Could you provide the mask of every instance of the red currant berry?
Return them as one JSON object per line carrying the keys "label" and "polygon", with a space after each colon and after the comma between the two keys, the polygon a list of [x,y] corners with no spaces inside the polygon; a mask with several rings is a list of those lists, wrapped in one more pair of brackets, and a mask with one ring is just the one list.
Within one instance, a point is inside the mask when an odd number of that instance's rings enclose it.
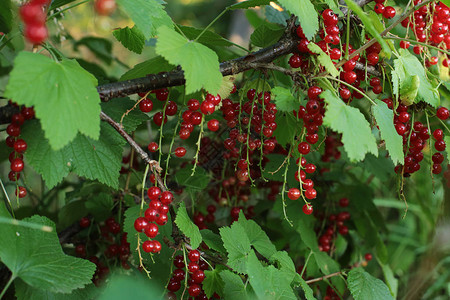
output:
{"label": "red currant berry", "polygon": [[144,233],[145,233],[147,237],[151,238],[155,238],[157,236],[158,232],[159,229],[157,225],[153,223],[149,223],[144,229]]}
{"label": "red currant berry", "polygon": [[310,145],[306,142],[301,142],[298,146],[298,150],[302,155],[306,155],[307,154],[310,152]]}
{"label": "red currant berry", "polygon": [[84,217],[80,219],[79,224],[81,228],[86,228],[90,226],[90,219],[86,217]]}
{"label": "red currant berry", "polygon": [[139,106],[140,110],[145,113],[151,112],[153,108],[153,104],[152,100],[148,99],[142,99],[144,100],[140,101]]}
{"label": "red currant berry", "polygon": [[396,12],[395,8],[391,6],[387,6],[386,8],[385,6],[385,9],[383,13],[383,17],[388,18],[386,19],[390,19],[394,17],[395,17],[396,13]]}
{"label": "red currant berry", "polygon": [[19,186],[15,191],[16,198],[17,197],[22,198],[26,196],[27,194],[27,189],[26,191],[25,187]]}
{"label": "red currant berry", "polygon": [[366,253],[365,256],[364,255],[366,261],[371,261],[373,257],[372,258],[372,254],[368,253]]}
{"label": "red currant berry", "polygon": [[304,214],[308,215],[312,214],[313,210],[313,206],[310,204],[308,203],[304,205],[302,209]]}
{"label": "red currant berry", "polygon": [[339,206],[342,207],[347,207],[349,204],[349,199],[347,198],[341,198],[339,201]]}
{"label": "red currant berry", "polygon": [[161,194],[161,191],[159,187],[153,186],[154,187],[150,187],[147,192],[148,196],[151,200],[158,199]]}
{"label": "red currant berry", "polygon": [[207,124],[209,130],[213,131],[214,132],[218,130],[219,128],[219,121],[215,119],[211,119],[213,120],[209,120]]}
{"label": "red currant berry", "polygon": [[16,152],[21,153],[25,152],[27,148],[27,143],[22,139],[17,139],[14,144],[14,148]]}
{"label": "red currant berry", "polygon": [[191,297],[195,297],[199,296],[201,292],[201,288],[200,286],[196,284],[192,284],[190,287],[189,285],[188,292]]}
{"label": "red currant berry", "polygon": [[188,253],[188,257],[191,262],[198,262],[200,259],[200,252],[197,250],[192,250]]}
{"label": "red currant berry", "polygon": [[437,117],[442,120],[445,120],[449,118],[450,114],[448,109],[444,107],[439,107],[436,113],[436,115]]}
{"label": "red currant berry", "polygon": [[295,188],[291,188],[290,190],[289,188],[288,195],[289,199],[293,200],[297,200],[301,195],[301,193],[299,189]]}
{"label": "red currant berry", "polygon": [[316,198],[317,194],[316,190],[314,188],[310,188],[305,191],[305,196],[306,198],[311,200]]}
{"label": "red currant berry", "polygon": [[12,160],[10,168],[13,172],[20,172],[22,171],[24,167],[24,163],[22,159],[20,158],[16,158]]}
{"label": "red currant berry", "polygon": [[174,152],[176,156],[182,158],[180,157],[184,157],[186,153],[186,149],[183,147],[180,147],[176,148]]}
{"label": "red currant berry", "polygon": [[159,147],[158,143],[154,142],[150,142],[152,143],[149,143],[148,148],[149,151],[154,153],[154,152],[158,151]]}

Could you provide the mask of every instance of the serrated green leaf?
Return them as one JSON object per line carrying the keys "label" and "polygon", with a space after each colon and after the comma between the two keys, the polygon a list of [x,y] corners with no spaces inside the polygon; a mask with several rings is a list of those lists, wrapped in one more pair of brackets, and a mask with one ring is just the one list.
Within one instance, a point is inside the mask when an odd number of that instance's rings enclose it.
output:
{"label": "serrated green leaf", "polygon": [[91,284],[82,289],[78,289],[74,290],[69,294],[59,293],[54,293],[50,291],[37,288],[28,285],[20,279],[16,279],[14,282],[15,290],[15,295],[17,298],[17,300],[41,299],[42,300],[68,300],[91,299],[96,299],[100,291],[94,284]]}
{"label": "serrated green leaf", "polygon": [[373,23],[369,17],[358,4],[351,0],[345,0],[345,2],[350,10],[352,10],[360,19],[363,23],[364,27],[367,31],[369,33],[376,39],[381,46],[388,59],[390,59],[392,51],[391,50],[389,46],[384,39],[383,39]]}
{"label": "serrated green leaf", "polygon": [[54,223],[45,217],[37,216],[32,217],[24,219],[24,221],[49,226],[53,228],[53,232],[46,232],[39,230],[7,224],[0,225],[0,255],[1,261],[11,270],[13,278],[19,278],[28,284],[34,287],[47,290],[54,293],[69,293],[75,289],[81,288],[90,283],[95,270],[95,265],[88,261],[63,254],[56,232]]}
{"label": "serrated green leaf", "polygon": [[191,219],[187,213],[186,208],[184,202],[181,202],[176,215],[175,223],[178,227],[183,233],[184,235],[190,239],[191,246],[195,249],[199,247],[199,246],[202,241],[202,236],[198,227],[193,223]]}
{"label": "serrated green leaf", "polygon": [[78,132],[86,135],[94,139],[98,139],[100,131],[100,99],[96,89],[97,80],[74,60],[65,60],[61,62],[56,62],[40,54],[27,52],[21,52],[15,59],[14,64],[5,93],[5,97],[10,98],[19,104],[34,106],[36,117],[40,119],[46,136],[49,140],[52,148],[57,150],[62,148],[75,138]]}
{"label": "serrated green leaf", "polygon": [[398,298],[397,297],[398,289],[398,279],[396,279],[393,272],[391,268],[388,264],[380,264],[382,268],[384,277],[388,287],[394,299]]}
{"label": "serrated green leaf", "polygon": [[370,125],[369,124],[362,113],[356,108],[347,105],[340,99],[336,97],[333,93],[328,90],[322,92],[320,97],[324,99],[327,104],[327,108],[324,119],[323,118],[324,125],[342,134],[342,142],[350,160],[357,161],[364,159],[365,153],[371,153],[378,157],[378,150],[375,138],[371,131]]}
{"label": "serrated green leaf", "polygon": [[247,292],[246,286],[243,282],[240,276],[228,270],[223,270],[225,271],[220,272],[220,276],[224,283],[224,289],[223,287],[224,295],[224,299],[242,299],[244,300],[249,299]]}
{"label": "serrated green leaf", "polygon": [[277,106],[278,111],[286,112],[290,113],[294,110],[298,110],[299,106],[299,101],[293,96],[291,91],[288,89],[278,86],[277,86],[271,90],[272,95],[272,99],[273,99]]}
{"label": "serrated green leaf", "polygon": [[164,57],[170,63],[176,65],[181,65],[184,72],[184,76],[186,80],[186,93],[188,94],[196,92],[203,88],[210,93],[215,94],[219,91],[222,81],[222,75],[220,71],[219,63],[217,54],[212,50],[205,46],[197,42],[190,41],[175,31],[165,26],[158,28],[158,39],[156,45],[156,53]]}
{"label": "serrated green leaf", "polygon": [[34,168],[43,178],[48,188],[52,188],[64,178],[71,170],[80,176],[84,176],[89,179],[98,180],[103,183],[114,188],[118,188],[118,179],[121,166],[122,156],[122,146],[126,143],[109,124],[102,123],[101,128],[101,134],[99,140],[93,140],[80,134],[75,139],[62,149],[56,151],[51,148],[37,120],[32,120],[23,125],[22,136],[27,140],[28,148],[25,157],[26,162]]}
{"label": "serrated green leaf", "polygon": [[251,35],[250,40],[252,44],[258,47],[267,47],[273,44],[274,44],[280,39],[284,32],[284,29],[278,26],[270,26],[270,23],[264,23],[255,29],[255,30]]}
{"label": "serrated green leaf", "polygon": [[310,0],[279,0],[278,2],[293,14],[298,17],[300,24],[307,39],[311,40],[319,29],[318,14]]}
{"label": "serrated green leaf", "polygon": [[[394,91],[398,91],[398,86],[400,89],[400,98],[402,95],[402,86],[405,93],[414,92],[418,85],[417,97],[415,103],[421,100],[435,107],[439,106],[440,102],[438,91],[434,88],[426,76],[426,72],[422,64],[417,57],[413,55],[406,49],[399,49],[400,57],[394,60],[395,79],[393,76]],[[408,88],[408,85],[415,80],[416,81],[414,85]],[[416,79],[413,77],[417,75]]]}
{"label": "serrated green leaf", "polygon": [[224,249],[223,243],[220,236],[217,234],[208,229],[204,229],[199,232],[201,233],[203,242],[210,248],[219,252],[224,253],[226,252],[225,247]]}
{"label": "serrated green leaf", "polygon": [[[102,111],[104,112],[113,119],[118,122],[120,122],[124,114],[132,108],[137,103],[127,98],[115,98],[101,104]],[[130,133],[135,130],[138,126],[149,119],[148,115],[144,113],[137,107],[131,111],[123,118],[122,123],[124,130]]]}
{"label": "serrated green leaf", "polygon": [[318,58],[319,62],[333,77],[337,77],[339,76],[339,72],[336,68],[331,59],[317,44],[313,43],[309,43],[308,45],[308,49],[314,53],[318,54]]}
{"label": "serrated green leaf", "polygon": [[186,167],[176,172],[175,176],[175,180],[179,185],[187,187],[196,190],[201,190],[205,189],[208,185],[210,178],[210,176],[205,169],[201,167],[197,167],[194,174],[192,175],[192,167]]}
{"label": "serrated green leaf", "polygon": [[258,6],[265,5],[269,5],[271,1],[272,0],[246,0],[248,1],[243,1],[229,6],[228,9],[234,10],[237,9],[244,9]]}
{"label": "serrated green leaf", "polygon": [[243,227],[249,239],[251,245],[262,255],[268,259],[278,252],[267,235],[255,221],[251,220],[247,220],[245,216],[241,210],[239,217],[238,223]]}
{"label": "serrated green leaf", "polygon": [[112,41],[102,38],[89,36],[81,39],[74,44],[73,47],[75,51],[78,51],[78,47],[83,45],[87,47],[91,52],[95,54],[95,56],[107,64],[111,64],[112,60],[111,51],[112,53]]}
{"label": "serrated green leaf", "polygon": [[[214,32],[207,30],[200,37],[197,41],[202,44],[212,47],[217,47],[215,46],[224,47],[228,47],[234,44],[228,40],[220,35]],[[197,38],[204,29],[200,29],[192,27],[182,25],[178,25],[176,29],[180,29],[181,31],[188,39],[193,40]]]}
{"label": "serrated green leaf", "polygon": [[374,115],[380,130],[381,136],[384,141],[386,145],[386,149],[389,151],[390,157],[395,165],[403,162],[404,158],[403,149],[403,143],[402,138],[397,132],[394,126],[393,121],[394,116],[393,111],[389,109],[385,103],[379,100],[376,100],[377,105],[372,106],[373,112]]}
{"label": "serrated green leaf", "polygon": [[286,251],[280,251],[276,252],[271,256],[269,260],[272,262],[278,262],[278,269],[284,273],[286,274],[286,276],[290,278],[290,281],[294,280],[294,278],[297,274],[294,263],[293,262]]}
{"label": "serrated green leaf", "polygon": [[171,19],[166,12],[163,5],[157,1],[153,0],[116,0],[119,7],[124,10],[142,32],[146,39],[153,37],[157,34],[157,29],[161,26],[165,26],[173,28],[173,23]]}
{"label": "serrated green leaf", "polygon": [[228,253],[228,265],[235,271],[239,273],[245,273],[247,269],[247,263],[248,255],[251,250],[251,245],[248,237],[243,226],[236,222],[235,222],[229,227],[224,227],[220,228],[220,235],[223,241],[224,246]]}
{"label": "serrated green leaf", "polygon": [[145,44],[145,37],[143,33],[135,25],[131,28],[127,27],[117,29],[113,31],[113,35],[123,46],[131,51],[136,53],[141,54]]}
{"label": "serrated green leaf", "polygon": [[314,298],[314,293],[310,286],[306,283],[306,281],[301,278],[299,278],[299,284],[304,292],[305,296],[307,300],[316,300],[315,296]]}
{"label": "serrated green leaf", "polygon": [[400,99],[403,104],[407,106],[409,106],[413,104],[415,99],[416,99],[420,86],[420,80],[419,76],[415,75],[413,75],[410,81],[404,81],[400,87]]}
{"label": "serrated green leaf", "polygon": [[287,24],[286,20],[289,19],[290,15],[286,10],[280,11],[269,5],[266,5],[264,9],[264,14],[267,20],[268,21],[272,23],[279,24],[283,26],[286,26]]}
{"label": "serrated green leaf", "polygon": [[216,291],[219,295],[223,292],[224,283],[220,276],[220,272],[225,268],[217,264],[216,268],[211,271],[210,270],[206,270],[204,271],[205,275],[205,279],[202,283],[203,290],[204,290],[207,297],[212,297],[212,296]]}
{"label": "serrated green leaf", "polygon": [[319,250],[318,244],[317,241],[317,237],[313,229],[309,226],[311,222],[306,222],[305,220],[301,219],[299,219],[298,224],[296,230],[299,233],[302,240],[306,245],[306,246],[314,252],[318,252]]}
{"label": "serrated green leaf", "polygon": [[251,251],[248,258],[247,271],[249,280],[257,296],[257,298],[262,300],[267,299],[289,299],[296,300],[297,298],[294,294],[287,276],[287,275],[271,265],[264,268],[256,256],[255,252]]}
{"label": "serrated green leaf", "polygon": [[156,57],[148,60],[141,63],[137,64],[131,69],[122,75],[120,79],[121,81],[144,77],[149,74],[156,74],[165,71],[170,71],[174,66],[169,63],[161,56]]}
{"label": "serrated green leaf", "polygon": [[353,297],[357,300],[377,300],[381,299],[386,300],[393,299],[388,288],[385,283],[369,274],[359,267],[351,270],[348,274],[347,283],[348,281],[348,287]]}

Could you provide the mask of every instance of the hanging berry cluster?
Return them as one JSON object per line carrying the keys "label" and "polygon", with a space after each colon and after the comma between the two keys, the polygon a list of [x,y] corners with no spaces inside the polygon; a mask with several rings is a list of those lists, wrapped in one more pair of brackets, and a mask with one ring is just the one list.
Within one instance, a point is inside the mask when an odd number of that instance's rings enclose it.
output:
{"label": "hanging berry cluster", "polygon": [[20,16],[22,20],[25,24],[24,33],[25,38],[32,44],[39,44],[45,41],[48,37],[48,31],[46,25],[46,8],[50,1],[48,0],[32,0],[27,3],[21,6],[20,11]]}
{"label": "hanging berry cluster", "polygon": [[[6,145],[14,150],[9,154],[10,167],[10,171],[8,175],[9,180],[16,182],[20,179],[20,174],[23,170],[25,165],[23,159],[23,153],[27,150],[27,145],[26,141],[20,138],[21,128],[25,121],[26,120],[33,119],[35,114],[34,109],[32,108],[23,107],[20,113],[13,114],[11,118],[11,123],[7,126],[6,131],[8,135],[6,139]],[[22,198],[26,196],[27,194],[25,187],[17,185],[15,193],[17,197]]]}
{"label": "hanging berry cluster", "polygon": [[169,191],[162,192],[159,187],[154,186],[147,189],[147,194],[150,200],[149,207],[145,210],[144,217],[138,217],[134,223],[134,227],[137,232],[144,232],[149,239],[142,243],[142,249],[148,253],[159,253],[161,250],[161,243],[156,240],[152,240],[158,235],[159,229],[158,225],[163,227],[168,221],[169,206],[173,200],[173,194]]}

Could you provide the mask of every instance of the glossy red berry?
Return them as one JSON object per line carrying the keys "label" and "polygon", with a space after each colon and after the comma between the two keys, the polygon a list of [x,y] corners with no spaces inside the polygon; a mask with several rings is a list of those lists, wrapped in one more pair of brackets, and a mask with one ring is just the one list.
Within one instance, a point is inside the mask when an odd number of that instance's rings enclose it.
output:
{"label": "glossy red berry", "polygon": [[309,144],[306,142],[301,142],[298,146],[298,151],[303,155],[305,155],[309,153],[311,148]]}
{"label": "glossy red berry", "polygon": [[308,215],[312,214],[313,210],[313,206],[311,204],[307,203],[306,205],[305,203],[302,209],[304,214],[305,213],[307,215]]}
{"label": "glossy red berry", "polygon": [[215,119],[212,119],[208,121],[207,125],[209,130],[213,131],[214,132],[218,130],[219,128],[219,121]]}
{"label": "glossy red berry", "polygon": [[148,149],[150,152],[154,152],[158,151],[159,147],[158,143],[154,142],[151,142],[150,144],[149,142]]}
{"label": "glossy red berry", "polygon": [[199,270],[195,272],[192,276],[193,281],[198,284],[202,283],[205,278],[205,274],[203,270]]}
{"label": "glossy red berry", "polygon": [[316,198],[317,194],[316,190],[314,188],[310,188],[305,191],[305,196],[306,198],[311,200]]}
{"label": "glossy red berry", "polygon": [[388,18],[386,19],[390,19],[394,17],[395,17],[396,13],[396,12],[395,8],[391,6],[387,6],[386,8],[385,6],[385,9],[383,13],[383,17]]}
{"label": "glossy red berry", "polygon": [[108,16],[112,14],[116,8],[116,5],[115,0],[96,0],[94,4],[95,10],[97,13],[98,14],[104,16]]}
{"label": "glossy red berry", "polygon": [[215,106],[212,102],[208,101],[203,101],[200,108],[201,112],[205,115],[207,115],[212,114],[215,110]]}
{"label": "glossy red berry", "polygon": [[11,162],[11,163],[10,167],[11,171],[16,172],[20,172],[22,171],[24,167],[24,163],[22,159],[20,158],[14,158]]}
{"label": "glossy red berry", "polygon": [[14,144],[14,150],[19,153],[22,153],[26,151],[27,147],[27,143],[22,139],[17,139]]}
{"label": "glossy red berry", "polygon": [[86,217],[84,217],[80,219],[79,224],[81,228],[86,228],[90,226],[90,219]]}
{"label": "glossy red berry", "polygon": [[290,57],[289,61],[289,65],[292,67],[290,68],[300,68],[302,64],[302,60],[300,56],[298,54],[294,54]]}
{"label": "glossy red berry", "polygon": [[174,153],[177,157],[181,157],[180,158],[185,156],[186,152],[186,149],[183,147],[179,147],[175,149]]}
{"label": "glossy red berry", "polygon": [[201,291],[201,289],[199,285],[197,284],[192,284],[190,287],[189,285],[188,292],[191,297],[196,297],[200,295]]}
{"label": "glossy red berry", "polygon": [[440,109],[439,107],[436,113],[436,115],[439,119],[444,120],[448,119],[450,115],[450,113],[448,109],[444,107],[440,107]]}
{"label": "glossy red berry", "polygon": [[27,189],[26,191],[25,187],[19,186],[15,191],[16,198],[17,197],[22,198],[26,196],[27,194]]}
{"label": "glossy red berry", "polygon": [[439,151],[444,151],[446,147],[446,144],[444,140],[437,140],[434,145],[436,150]]}
{"label": "glossy red berry", "polygon": [[144,233],[145,233],[147,237],[152,238],[156,237],[159,229],[157,225],[153,223],[149,223],[144,229]]}
{"label": "glossy red berry", "polygon": [[308,96],[310,100],[317,100],[318,96],[322,93],[322,88],[321,88],[317,86],[311,86],[308,90]]}
{"label": "glossy red berry", "polygon": [[200,259],[200,252],[197,250],[192,250],[188,253],[188,257],[191,262],[198,262]]}
{"label": "glossy red berry", "polygon": [[347,198],[341,198],[339,201],[339,206],[342,207],[347,207],[349,204],[349,199]]}
{"label": "glossy red berry", "polygon": [[154,187],[150,187],[147,192],[148,196],[151,200],[158,199],[161,194],[161,191],[159,187],[153,186]]}
{"label": "glossy red berry", "polygon": [[371,261],[373,257],[372,258],[372,254],[368,253],[366,253],[365,256],[364,255],[366,261]]}
{"label": "glossy red berry", "polygon": [[152,100],[148,99],[144,99],[139,103],[139,107],[142,112],[147,113],[153,110],[153,104]]}
{"label": "glossy red berry", "polygon": [[48,32],[47,27],[43,24],[31,24],[33,25],[29,25],[25,26],[24,35],[25,37],[28,41],[29,42],[33,44],[39,44],[45,41],[48,37]]}
{"label": "glossy red berry", "polygon": [[8,135],[12,137],[16,137],[19,136],[21,131],[19,126],[15,124],[9,124],[7,127],[6,131]]}
{"label": "glossy red berry", "polygon": [[290,190],[289,188],[288,195],[289,199],[293,200],[297,200],[301,195],[301,193],[299,189],[295,188],[291,188]]}
{"label": "glossy red berry", "polygon": [[442,129],[436,129],[435,131],[434,129],[433,136],[436,140],[442,140],[444,135],[444,133]]}

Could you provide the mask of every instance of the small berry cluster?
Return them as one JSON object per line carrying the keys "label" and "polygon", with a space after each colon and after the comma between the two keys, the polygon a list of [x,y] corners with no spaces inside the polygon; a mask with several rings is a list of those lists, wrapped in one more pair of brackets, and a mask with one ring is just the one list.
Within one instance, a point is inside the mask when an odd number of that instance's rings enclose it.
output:
{"label": "small berry cluster", "polygon": [[343,145],[341,141],[340,136],[338,136],[338,134],[331,132],[325,139],[325,143],[324,141],[325,146],[323,155],[321,157],[321,161],[326,162],[328,162],[333,158],[337,160],[341,158],[341,152],[337,148]]}
{"label": "small berry cluster", "polygon": [[[106,278],[110,270],[108,266],[113,265],[117,262],[121,263],[122,268],[126,269],[130,268],[128,261],[130,254],[130,245],[127,241],[127,233],[121,233],[121,225],[112,217],[108,218],[100,228],[100,237],[96,236],[95,231],[91,231],[88,229],[92,223],[90,219],[84,216],[79,222],[80,227],[88,232],[90,236],[89,237],[88,242],[78,243],[75,248],[76,255],[83,258],[89,257],[89,260],[97,266],[96,270],[92,279],[95,285],[101,284]],[[81,234],[80,235],[85,239],[85,235]]]}
{"label": "small berry cluster", "polygon": [[156,240],[150,240],[155,238],[159,231],[158,225],[161,226],[167,224],[168,220],[169,205],[173,202],[173,194],[169,191],[162,192],[159,187],[154,186],[147,189],[147,194],[150,200],[149,207],[145,210],[144,217],[139,217],[135,220],[134,225],[135,230],[139,232],[144,232],[149,239],[143,242],[142,247],[143,250],[148,253],[159,253],[161,250],[161,243]]}
{"label": "small berry cluster", "polygon": [[[6,139],[6,145],[14,150],[9,154],[10,167],[10,171],[8,175],[9,180],[13,181],[17,181],[20,177],[20,173],[24,168],[23,154],[27,148],[27,144],[24,139],[19,138],[21,131],[21,127],[24,123],[26,119],[27,120],[34,118],[35,113],[33,108],[22,107],[21,113],[14,114],[11,118],[11,123],[7,127],[6,131],[8,135]],[[22,198],[26,196],[27,192],[25,188],[21,186],[18,186],[15,192],[17,197]]]}
{"label": "small berry cluster", "polygon": [[22,20],[25,24],[24,33],[26,39],[31,43],[36,44],[40,44],[48,38],[48,32],[47,28],[45,24],[46,20],[46,12],[45,7],[49,4],[50,0],[30,0],[29,2],[21,6],[19,13]]}
{"label": "small berry cluster", "polygon": [[216,206],[212,205],[208,205],[207,209],[208,215],[207,213],[206,217],[200,212],[195,213],[193,219],[194,224],[201,230],[207,228],[205,222],[209,223],[213,223],[215,221],[215,217],[214,214],[216,211]]}
{"label": "small berry cluster", "polygon": [[[350,213],[346,211],[343,211],[337,214],[331,214],[328,218],[329,224],[327,228],[323,234],[319,238],[319,248],[321,251],[328,252],[332,249],[333,242],[336,237],[336,229],[338,234],[344,235],[348,235],[348,227],[344,225],[344,221],[350,220]],[[347,207],[349,204],[348,198],[341,198],[339,201],[339,206],[343,208]]]}
{"label": "small berry cluster", "polygon": [[[417,41],[424,43],[429,43],[440,48],[445,50],[450,48],[450,35],[449,31],[450,19],[450,10],[446,5],[441,2],[437,3],[433,2],[424,6],[414,12],[415,13],[401,22],[402,26],[411,28],[415,35]],[[438,64],[438,58],[434,56],[426,60],[426,65],[428,66]],[[419,55],[423,51],[422,46],[416,44],[413,48],[414,53]],[[403,41],[400,46],[405,49],[410,48],[410,43],[407,41]],[[447,56],[442,62],[444,67],[449,67],[450,60]],[[420,4],[423,0],[415,0],[414,3],[416,5]]]}
{"label": "small berry cluster", "polygon": [[[202,283],[205,279],[205,275],[204,270],[208,270],[208,264],[203,260],[201,260],[201,256],[199,250],[191,250],[188,254],[189,261],[190,261],[187,268],[189,276],[187,280],[188,288],[188,292],[191,297],[197,297],[194,299],[208,299],[205,294],[202,288]],[[177,268],[173,272],[172,276],[168,283],[167,288],[171,293],[175,293],[177,291],[181,288],[181,283],[185,278],[185,272],[182,268],[186,268],[184,261],[183,255],[179,255],[174,258],[173,264]]]}

